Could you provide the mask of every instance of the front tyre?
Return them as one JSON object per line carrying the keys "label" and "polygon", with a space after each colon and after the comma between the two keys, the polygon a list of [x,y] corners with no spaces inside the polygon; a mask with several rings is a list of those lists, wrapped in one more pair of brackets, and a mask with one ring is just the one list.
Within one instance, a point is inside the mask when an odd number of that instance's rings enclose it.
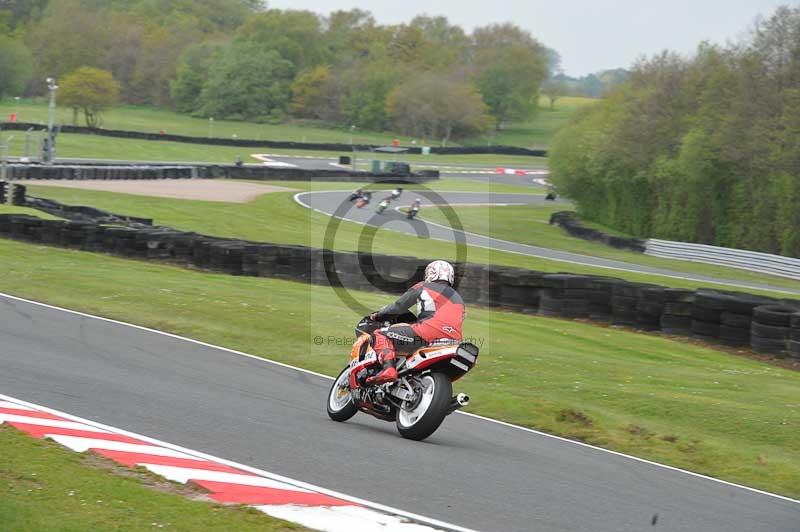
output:
{"label": "front tyre", "polygon": [[399,433],[405,438],[419,441],[426,438],[435,432],[446,417],[452,397],[452,385],[448,377],[441,373],[430,373],[416,379],[417,396],[414,401],[405,401],[397,413],[396,424]]}
{"label": "front tyre", "polygon": [[335,421],[342,422],[348,420],[356,414],[358,409],[351,395],[349,387],[349,381],[350,367],[347,365],[337,378],[330,389],[327,404],[327,412],[330,418]]}

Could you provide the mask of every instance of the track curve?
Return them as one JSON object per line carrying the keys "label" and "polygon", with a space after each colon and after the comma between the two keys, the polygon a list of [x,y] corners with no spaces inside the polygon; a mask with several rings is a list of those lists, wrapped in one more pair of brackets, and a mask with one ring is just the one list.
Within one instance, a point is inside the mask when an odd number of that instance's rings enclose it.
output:
{"label": "track curve", "polygon": [[[376,217],[374,209],[380,199],[380,194],[376,193],[371,204],[365,209],[353,208],[342,191],[300,192],[294,199],[301,205],[327,215],[366,225],[379,226],[412,235],[427,235],[433,239],[455,242],[459,233],[459,239],[471,246],[487,248],[567,263],[609,269],[612,276],[614,271],[623,271],[725,285],[734,288],[769,290],[784,294],[800,295],[800,289],[794,290],[762,283],[734,280],[647,266],[522,244],[457,230],[419,218],[409,223],[401,213],[387,211],[382,215]],[[416,196],[423,197],[423,212],[426,205],[436,204],[461,205],[469,204],[480,205],[535,204],[546,202],[541,195],[525,194],[419,191],[415,190],[402,197],[401,205],[408,205]]]}
{"label": "track curve", "polygon": [[413,443],[398,437],[393,426],[360,414],[344,425],[328,420],[324,406],[330,382],[328,378],[172,336],[0,295],[0,392],[9,395],[208,453],[448,522],[485,531],[523,531],[528,530],[614,532],[650,530],[655,514],[659,531],[798,531],[800,502],[739,487],[468,415],[452,415],[427,442]]}

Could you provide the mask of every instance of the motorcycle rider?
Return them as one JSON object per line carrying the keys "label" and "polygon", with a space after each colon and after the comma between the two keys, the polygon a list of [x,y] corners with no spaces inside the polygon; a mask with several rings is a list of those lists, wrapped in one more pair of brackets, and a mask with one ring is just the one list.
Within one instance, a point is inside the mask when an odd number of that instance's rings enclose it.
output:
{"label": "motorcycle rider", "polygon": [[373,335],[374,341],[373,346],[383,365],[383,371],[365,381],[368,385],[392,382],[399,377],[395,366],[396,350],[407,355],[437,339],[461,340],[463,321],[465,317],[465,306],[461,297],[453,287],[454,281],[454,267],[444,260],[436,260],[427,265],[425,269],[424,281],[417,283],[401,296],[397,301],[382,308],[369,317],[378,322],[382,316],[400,314],[406,311],[416,302],[418,309],[416,323],[409,325],[399,324],[377,330]]}
{"label": "motorcycle rider", "polygon": [[398,199],[401,195],[403,191],[403,187],[398,187],[391,191],[390,199],[393,200]]}
{"label": "motorcycle rider", "polygon": [[413,218],[419,212],[421,205],[421,200],[417,197],[414,202],[409,209],[408,213],[409,217],[409,218]]}

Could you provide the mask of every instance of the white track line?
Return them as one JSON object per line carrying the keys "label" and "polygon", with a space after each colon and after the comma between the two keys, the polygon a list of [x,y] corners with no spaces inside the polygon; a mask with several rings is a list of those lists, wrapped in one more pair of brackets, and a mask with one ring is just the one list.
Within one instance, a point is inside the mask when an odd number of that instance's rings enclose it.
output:
{"label": "white track line", "polygon": [[[171,444],[90,421],[42,406],[33,404],[0,394],[0,399],[14,402],[93,426],[181,451],[203,459],[215,461],[297,486],[374,508],[385,512],[403,516],[415,516],[414,520],[442,527],[444,523],[432,520],[375,503],[369,502],[305,483],[300,482],[220,458],[190,450]],[[798,504],[800,501],[777,494],[734,483],[630,455],[505,422],[458,410],[455,414],[462,415],[571,444],[673,471],[732,487]],[[239,351],[149,328],[51,305],[18,297],[0,292],[0,297],[23,302],[54,310],[116,324],[172,338],[242,356],[296,371],[321,377],[333,381],[334,377]],[[454,530],[472,532],[467,529],[446,525]]]}
{"label": "white track line", "polygon": [[[799,293],[775,288],[762,288],[739,284],[731,282],[709,281],[677,275],[669,274],[655,273],[611,266],[599,265],[558,258],[546,257],[518,251],[498,249],[488,245],[472,244],[467,243],[468,246],[491,250],[503,253],[510,253],[526,257],[536,258],[543,260],[561,262],[585,267],[598,268],[624,272],[704,283],[720,286],[740,288],[750,290],[759,290],[789,295],[797,297]],[[311,206],[302,201],[299,196],[310,194],[338,192],[343,191],[314,191],[312,192],[300,192],[294,195],[294,201],[306,208],[326,216],[363,225],[370,225],[360,221],[340,216],[336,216]],[[446,229],[454,233],[458,232],[470,236],[488,239],[507,244],[533,247],[526,244],[508,241],[475,233],[464,231],[458,231],[450,227],[426,220],[422,220],[427,224]],[[409,236],[414,236],[404,231],[383,226],[382,229],[395,232]],[[429,239],[456,244],[450,239],[429,237]],[[600,257],[584,256],[588,258],[602,258]]]}

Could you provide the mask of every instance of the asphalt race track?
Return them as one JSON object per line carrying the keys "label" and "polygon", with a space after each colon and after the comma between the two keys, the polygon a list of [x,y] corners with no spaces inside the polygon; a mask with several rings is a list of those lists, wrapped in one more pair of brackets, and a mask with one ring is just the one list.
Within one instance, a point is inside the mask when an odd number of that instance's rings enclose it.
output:
{"label": "asphalt race track", "polygon": [[[459,192],[422,192],[414,190],[406,193],[381,215],[375,214],[375,206],[387,193],[380,191],[373,194],[373,199],[369,206],[359,210],[347,201],[348,193],[340,191],[302,193],[295,196],[298,203],[328,215],[334,215],[353,222],[378,226],[414,235],[429,236],[430,238],[454,242],[458,236],[453,229],[418,218],[409,222],[402,213],[394,211],[394,207],[406,207],[417,197],[422,198],[421,217],[432,204],[462,205],[467,204],[492,204],[499,205],[544,203],[544,197],[539,195]],[[511,242],[469,233],[460,233],[468,245],[494,249],[565,262],[565,270],[572,264],[609,268],[607,275],[612,276],[618,270],[680,278],[725,285],[736,288],[749,288],[775,291],[790,294],[800,294],[800,290],[794,290],[762,283],[726,279],[635,264]]]}
{"label": "asphalt race track", "polygon": [[[438,169],[443,177],[475,180],[484,182],[499,183],[519,186],[542,187],[542,185],[533,180],[547,176],[540,173],[547,171],[544,167],[527,167],[523,165],[511,165],[516,169],[533,172],[537,174],[523,175],[496,173],[497,168],[487,164],[449,163],[437,163],[435,156],[431,156],[431,161],[411,163],[412,170],[433,169]],[[276,154],[266,156],[273,162],[266,165],[274,164],[281,167],[290,166],[309,170],[339,168],[352,169],[349,165],[343,167],[338,165],[338,159],[312,156],[292,156]],[[358,152],[357,159],[361,164],[370,160],[370,154]],[[402,159],[402,154],[397,158]]]}
{"label": "asphalt race track", "polygon": [[49,308],[0,296],[0,393],[353,495],[466,527],[486,531],[611,532],[638,531],[771,532],[800,530],[800,503],[711,480],[459,413],[448,418],[438,432],[425,442],[415,443],[400,438],[392,425],[360,414],[345,424],[329,421],[324,408],[330,379],[148,331]]}

